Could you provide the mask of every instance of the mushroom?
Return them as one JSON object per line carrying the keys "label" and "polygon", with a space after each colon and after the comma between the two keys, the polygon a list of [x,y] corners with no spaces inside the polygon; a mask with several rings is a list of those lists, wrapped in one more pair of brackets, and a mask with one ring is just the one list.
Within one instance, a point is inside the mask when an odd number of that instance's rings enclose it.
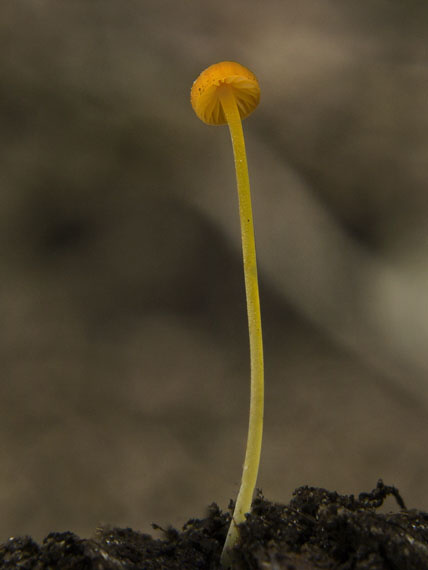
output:
{"label": "mushroom", "polygon": [[260,90],[258,82],[254,74],[239,63],[227,61],[212,65],[203,71],[193,84],[191,91],[191,104],[197,116],[204,122],[211,125],[228,124],[233,147],[238,194],[248,321],[250,346],[251,378],[251,392],[248,436],[241,484],[221,559],[223,567],[230,567],[232,560],[232,549],[238,538],[238,525],[245,520],[245,514],[250,512],[259,467],[262,439],[264,399],[264,375],[262,334],[254,232],[249,179],[244,138],[241,120],[249,115],[258,105],[260,97]]}

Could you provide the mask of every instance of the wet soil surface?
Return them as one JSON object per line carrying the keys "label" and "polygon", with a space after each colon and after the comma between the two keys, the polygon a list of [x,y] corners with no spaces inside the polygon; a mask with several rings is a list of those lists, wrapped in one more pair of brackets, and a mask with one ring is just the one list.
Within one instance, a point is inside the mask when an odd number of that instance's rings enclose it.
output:
{"label": "wet soil surface", "polygon": [[[289,505],[272,503],[259,494],[255,499],[252,512],[241,527],[241,539],[234,552],[234,569],[308,570],[319,569],[344,570],[428,570],[428,514],[415,510],[407,510],[397,489],[385,485],[380,481],[371,493],[361,493],[358,498],[308,486],[297,488]],[[70,532],[50,533],[40,545],[28,537],[11,538],[0,547],[0,568],[97,570],[218,569],[220,555],[230,519],[230,513],[224,513],[213,503],[205,519],[191,519],[181,531],[153,526],[162,536],[157,538],[128,529],[98,529],[92,539],[82,539]],[[395,497],[397,512],[387,514],[378,511],[388,496]]]}

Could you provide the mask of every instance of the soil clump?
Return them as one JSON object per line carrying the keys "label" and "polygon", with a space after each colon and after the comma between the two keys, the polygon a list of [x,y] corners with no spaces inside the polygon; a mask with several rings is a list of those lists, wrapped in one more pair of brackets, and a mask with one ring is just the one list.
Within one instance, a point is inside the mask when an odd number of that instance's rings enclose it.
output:
{"label": "soil clump", "polygon": [[[428,570],[428,513],[407,509],[397,489],[380,481],[371,493],[361,493],[357,499],[352,495],[342,495],[319,488],[305,486],[297,489],[288,505],[269,502],[259,492],[254,501],[252,511],[240,528],[240,540],[234,551],[234,570]],[[165,529],[152,525],[161,535],[160,539],[130,529],[110,528],[99,528],[92,539],[82,539],[70,532],[52,532],[39,545],[29,537],[11,538],[0,547],[0,568],[31,570],[55,569],[62,570],[202,570],[218,570],[220,555],[231,517],[230,512],[224,513],[214,504],[209,507],[207,518],[189,520],[180,532],[173,528]],[[394,497],[398,508],[396,513],[384,513],[378,511],[388,496]]]}

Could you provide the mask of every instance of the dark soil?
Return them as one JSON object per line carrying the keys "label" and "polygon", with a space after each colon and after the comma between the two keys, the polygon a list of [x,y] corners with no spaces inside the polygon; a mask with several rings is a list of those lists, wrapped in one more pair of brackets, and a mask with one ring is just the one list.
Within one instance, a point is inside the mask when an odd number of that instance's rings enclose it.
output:
{"label": "dark soil", "polygon": [[[397,490],[379,481],[372,493],[361,493],[358,498],[307,486],[297,489],[288,506],[269,502],[260,493],[255,499],[252,512],[241,527],[241,541],[236,547],[234,569],[307,570],[319,569],[342,570],[428,570],[428,514],[414,510],[407,510]],[[230,513],[224,513],[213,503],[206,518],[189,520],[181,532],[171,528],[165,530],[153,525],[163,536],[157,539],[130,529],[98,529],[93,539],[81,539],[71,532],[49,533],[40,546],[29,537],[12,538],[0,547],[0,568],[38,569],[99,570],[218,569],[221,551],[230,519]],[[386,514],[377,511],[387,496],[393,496],[398,506],[398,512]]]}

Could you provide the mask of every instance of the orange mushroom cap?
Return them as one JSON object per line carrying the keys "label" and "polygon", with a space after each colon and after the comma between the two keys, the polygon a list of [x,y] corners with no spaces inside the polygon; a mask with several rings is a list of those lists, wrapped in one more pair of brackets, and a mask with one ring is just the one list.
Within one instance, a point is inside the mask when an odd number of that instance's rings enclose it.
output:
{"label": "orange mushroom cap", "polygon": [[256,77],[250,70],[236,62],[226,61],[214,64],[204,70],[194,82],[191,91],[191,104],[197,116],[204,122],[211,125],[221,125],[227,122],[220,100],[220,88],[225,85],[231,87],[235,96],[241,119],[247,117],[258,105],[260,98],[260,88]]}

